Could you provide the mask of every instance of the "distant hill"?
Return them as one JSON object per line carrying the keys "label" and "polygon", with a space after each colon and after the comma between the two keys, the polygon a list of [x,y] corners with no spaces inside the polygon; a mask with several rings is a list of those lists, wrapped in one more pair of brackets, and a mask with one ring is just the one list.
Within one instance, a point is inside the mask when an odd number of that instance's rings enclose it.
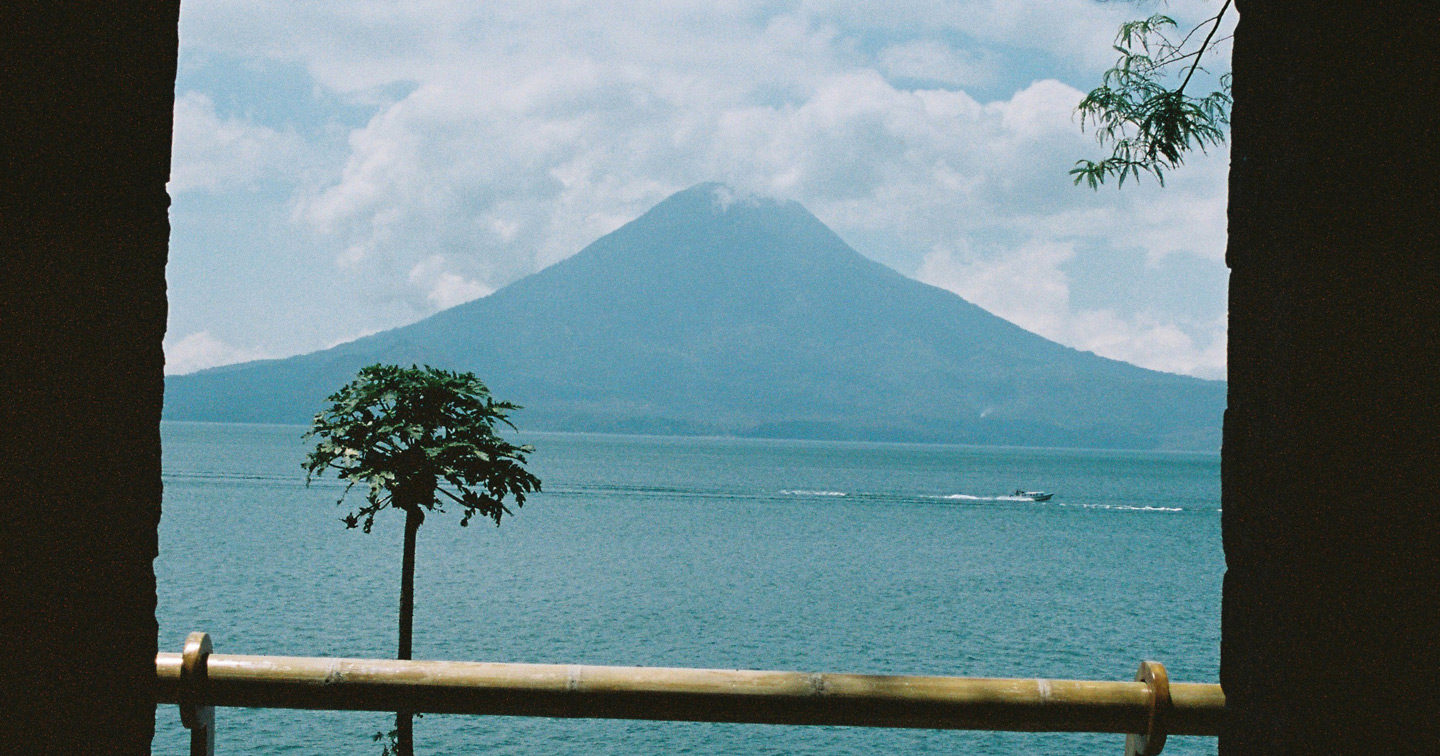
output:
{"label": "distant hill", "polygon": [[328,395],[372,362],[414,363],[474,371],[502,398],[525,405],[516,422],[524,429],[1025,445],[1218,450],[1226,384],[1153,371],[1062,346],[1015,326],[948,292],[910,279],[857,253],[797,202],[734,199],[717,184],[703,184],[671,196],[637,219],[562,262],[477,300],[446,310],[419,322],[311,354],[221,367],[167,379],[165,415],[168,419],[246,422],[308,422]]}

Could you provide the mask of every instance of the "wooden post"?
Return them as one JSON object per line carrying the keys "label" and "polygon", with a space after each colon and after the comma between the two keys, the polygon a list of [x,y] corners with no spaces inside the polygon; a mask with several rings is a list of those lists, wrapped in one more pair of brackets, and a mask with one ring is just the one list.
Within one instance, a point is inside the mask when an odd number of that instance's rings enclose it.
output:
{"label": "wooden post", "polygon": [[180,669],[180,712],[182,724],[191,731],[190,756],[214,756],[214,705],[200,702],[206,700],[209,657],[212,651],[212,643],[207,633],[192,631],[186,639]]}

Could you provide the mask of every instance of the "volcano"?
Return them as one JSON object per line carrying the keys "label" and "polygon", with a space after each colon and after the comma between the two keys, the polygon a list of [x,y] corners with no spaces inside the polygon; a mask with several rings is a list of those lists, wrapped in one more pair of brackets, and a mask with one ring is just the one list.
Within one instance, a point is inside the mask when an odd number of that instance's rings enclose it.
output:
{"label": "volcano", "polygon": [[703,184],[678,193],[567,259],[482,298],[443,311],[418,322],[310,354],[220,367],[166,379],[166,419],[306,424],[330,394],[371,363],[425,364],[477,373],[498,397],[525,405],[514,419],[524,429],[604,432],[1148,449],[1219,450],[1226,384],[1154,371],[1067,347],[1022,329],[945,290],[910,279],[857,253],[799,203],[740,197],[719,184]]}

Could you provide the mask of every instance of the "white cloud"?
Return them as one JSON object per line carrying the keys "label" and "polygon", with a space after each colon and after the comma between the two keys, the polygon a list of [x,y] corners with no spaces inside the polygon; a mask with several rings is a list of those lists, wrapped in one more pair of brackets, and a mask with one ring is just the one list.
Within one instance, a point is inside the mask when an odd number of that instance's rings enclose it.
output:
{"label": "white cloud", "polygon": [[439,308],[444,309],[489,295],[493,290],[456,274],[448,273],[442,273],[437,278],[428,295],[429,299]]}
{"label": "white cloud", "polygon": [[1108,309],[1078,309],[1071,306],[1069,281],[1061,266],[1072,261],[1076,253],[1071,245],[1041,242],[1024,245],[1006,255],[972,260],[949,249],[937,249],[928,254],[916,276],[922,281],[953,292],[1006,319],[1043,336],[1079,349],[1157,370],[1223,380],[1226,368],[1226,317],[1205,321],[1180,323],[1143,311],[1127,319]]}
{"label": "white cloud", "polygon": [[207,331],[199,331],[174,341],[168,341],[164,344],[165,360],[165,374],[170,375],[184,374],[216,366],[272,357],[262,350],[237,347],[214,337]]}
{"label": "white cloud", "polygon": [[[1121,4],[1096,3],[1085,0],[1046,0],[1039,2],[1012,0],[971,0],[959,2],[934,2],[930,0],[808,0],[803,4],[816,18],[841,19],[849,27],[896,33],[916,33],[955,32],[974,38],[979,44],[999,44],[1047,54],[1075,64],[1096,67],[1113,62],[1114,56],[1109,44],[1120,22],[1137,15],[1149,15]],[[1188,12],[1201,3],[1176,2],[1166,9],[1168,14],[1183,18],[1193,14]]]}
{"label": "white cloud", "polygon": [[950,87],[963,87],[989,84],[997,78],[999,63],[994,55],[981,51],[959,50],[933,40],[912,40],[885,48],[879,55],[879,64],[882,71],[892,77],[914,79],[934,82]]}
{"label": "white cloud", "polygon": [[[891,229],[926,248],[967,233],[1032,221],[1033,211],[1095,204],[1095,197],[1069,188],[1064,159],[1085,147],[1069,116],[1081,93],[1055,81],[1036,82],[1007,101],[981,104],[963,92],[898,90],[873,71],[838,73],[818,80],[808,98],[797,104],[760,106],[739,98],[704,103],[668,101],[665,79],[617,67],[556,63],[513,86],[428,84],[386,109],[350,137],[351,155],[338,181],[304,202],[299,215],[319,230],[344,237],[347,265],[369,260],[379,270],[406,271],[438,251],[450,260],[455,272],[492,289],[572,254],[674,191],[704,180],[721,179],[742,190],[796,198],[839,227]],[[624,97],[625,108],[573,102],[584,97],[605,101]],[[643,102],[642,114],[628,106]]]}
{"label": "white cloud", "polygon": [[349,333],[334,339],[323,345],[322,349],[327,349],[332,348],[341,344],[348,343],[380,332],[385,329],[366,328],[358,331]]}
{"label": "white cloud", "polygon": [[448,271],[445,257],[437,255],[419,263],[410,270],[408,277],[410,282],[426,289],[428,299],[437,309],[445,309],[491,294],[493,289],[457,274]]}
{"label": "white cloud", "polygon": [[[1226,153],[1195,157],[1161,190],[1151,185],[1097,193],[1073,187],[1066,172],[1076,159],[1102,151],[1076,124],[1072,108],[1115,55],[1108,45],[1118,23],[1137,9],[1077,0],[982,0],[941,4],[911,0],[807,0],[783,5],[757,0],[634,2],[623,8],[564,0],[543,5],[513,0],[477,5],[447,0],[407,5],[360,0],[273,4],[234,0],[194,0],[184,10],[182,31],[189,44],[234,55],[298,63],[328,92],[374,108],[374,117],[345,136],[345,156],[327,182],[300,190],[293,217],[333,245],[335,263],[384,292],[371,300],[404,301],[416,318],[487,293],[574,253],[673,192],[700,181],[724,180],[737,190],[798,199],[864,252],[996,310],[1020,286],[1066,304],[1010,314],[1020,323],[1066,343],[1154,366],[1212,375],[1223,368],[1222,327],[1224,301],[1181,322],[1152,313],[1106,319],[1107,309],[1072,309],[1058,255],[1082,245],[1141,251],[1152,260],[1183,252],[1217,261],[1223,253]],[[204,95],[185,96],[188,162],[180,161],[181,105],[177,105],[177,167],[177,186],[206,188],[253,180],[243,156],[283,154],[286,136],[236,119],[221,119]],[[1181,0],[1166,9],[1173,16],[1200,19],[1214,4]],[[1052,76],[1021,73],[1038,60],[1057,68]]]}
{"label": "white cloud", "polygon": [[175,103],[171,177],[167,188],[173,194],[197,190],[214,192],[251,183],[271,175],[288,171],[302,151],[301,140],[293,134],[281,132],[237,118],[223,118],[218,115],[212,99],[203,93],[191,91],[178,96]]}

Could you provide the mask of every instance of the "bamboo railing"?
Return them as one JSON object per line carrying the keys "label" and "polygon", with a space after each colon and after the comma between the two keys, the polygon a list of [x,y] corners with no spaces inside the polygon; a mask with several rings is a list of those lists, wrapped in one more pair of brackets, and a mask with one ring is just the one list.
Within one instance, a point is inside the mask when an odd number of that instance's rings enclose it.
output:
{"label": "bamboo railing", "polygon": [[794,672],[227,655],[212,654],[208,635],[192,632],[183,653],[157,654],[157,703],[180,704],[182,720],[192,733],[192,754],[213,754],[215,706],[587,718],[601,718],[804,725],[1029,731],[1128,733],[1126,753],[1147,756],[1160,753],[1167,735],[1218,735],[1226,703],[1219,684],[1170,683],[1161,664],[1143,661],[1135,682],[822,674]]}

